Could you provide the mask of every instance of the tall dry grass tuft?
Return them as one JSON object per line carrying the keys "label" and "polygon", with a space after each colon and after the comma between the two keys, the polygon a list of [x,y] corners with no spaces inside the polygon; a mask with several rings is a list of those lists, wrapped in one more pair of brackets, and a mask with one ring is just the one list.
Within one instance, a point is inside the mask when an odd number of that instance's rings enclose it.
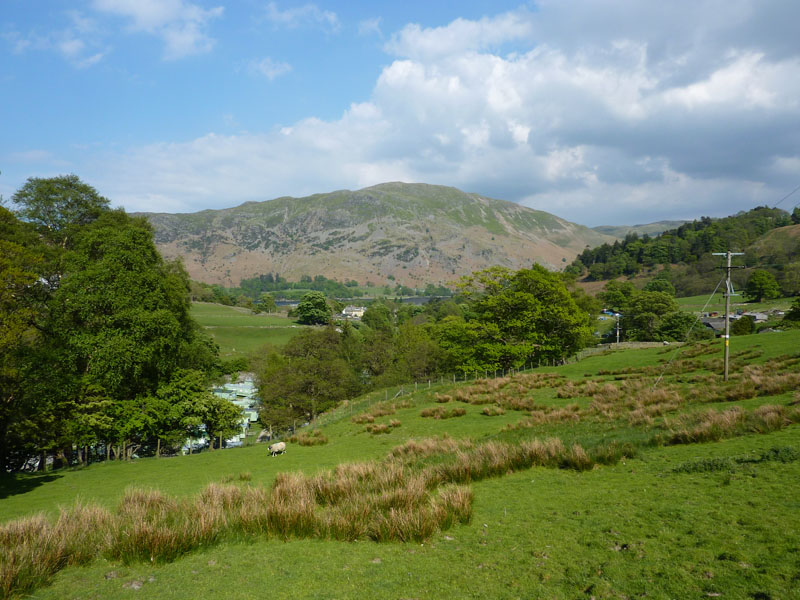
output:
{"label": "tall dry grass tuft", "polygon": [[108,511],[95,505],[76,503],[71,509],[60,509],[59,517],[52,524],[43,514],[12,521],[0,527],[0,593],[4,599],[26,592],[47,584],[58,571],[64,567],[87,564],[96,558],[105,545],[107,532],[113,529],[113,521]]}
{"label": "tall dry grass tuft", "polygon": [[442,406],[438,406],[424,409],[420,412],[420,416],[426,418],[432,418],[437,420],[457,417],[466,415],[466,410],[461,407],[455,407],[449,410],[444,409]]}
{"label": "tall dry grass tuft", "polygon": [[290,442],[297,443],[302,446],[308,446],[323,445],[329,442],[329,438],[319,429],[308,431],[303,431],[296,435],[292,435],[290,438]]}
{"label": "tall dry grass tuft", "polygon": [[388,456],[391,458],[416,460],[434,455],[443,454],[450,454],[463,450],[472,448],[474,444],[471,440],[456,440],[444,434],[442,437],[434,438],[412,439],[403,444],[392,449]]}
{"label": "tall dry grass tuft", "polygon": [[373,423],[375,419],[374,415],[366,414],[360,414],[362,415],[357,415],[351,418],[351,422],[358,424]]}
{"label": "tall dry grass tuft", "polygon": [[391,428],[388,424],[382,423],[380,424],[375,424],[367,425],[365,428],[366,431],[374,435],[383,434],[387,434],[391,432]]}
{"label": "tall dry grass tuft", "polygon": [[681,416],[667,423],[669,431],[668,442],[674,444],[681,444],[714,441],[747,433],[766,433],[779,430],[791,424],[800,422],[800,410],[780,405],[763,405],[749,412],[738,406],[719,412],[713,410]]}
{"label": "tall dry grass tuft", "polygon": [[488,416],[499,416],[505,414],[505,411],[502,407],[495,405],[487,405],[482,409],[481,414]]}

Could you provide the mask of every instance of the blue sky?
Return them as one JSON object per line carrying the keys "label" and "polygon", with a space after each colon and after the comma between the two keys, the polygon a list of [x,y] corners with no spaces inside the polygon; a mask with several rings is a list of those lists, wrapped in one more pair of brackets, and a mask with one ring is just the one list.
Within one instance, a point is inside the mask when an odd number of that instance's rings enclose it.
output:
{"label": "blue sky", "polygon": [[[74,173],[129,211],[187,212],[288,195],[295,196],[400,180],[441,184],[521,203],[587,225],[632,223],[723,215],[778,201],[800,182],[800,46],[794,26],[800,16],[800,4],[793,0],[702,0],[661,3],[620,0],[547,0],[539,2],[266,2],[258,0],[2,0],[0,6],[0,193],[8,200],[28,177]],[[796,205],[795,196],[781,206]]]}

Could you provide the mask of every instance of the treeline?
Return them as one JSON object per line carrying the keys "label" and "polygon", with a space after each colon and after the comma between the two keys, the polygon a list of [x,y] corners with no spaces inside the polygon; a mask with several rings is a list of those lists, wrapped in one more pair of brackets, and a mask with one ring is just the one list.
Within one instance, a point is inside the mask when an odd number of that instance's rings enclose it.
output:
{"label": "treeline", "polygon": [[[575,353],[593,340],[590,324],[599,309],[597,302],[578,289],[569,292],[562,276],[538,266],[516,272],[497,267],[463,278],[456,297],[419,306],[382,301],[372,303],[359,323],[345,322],[302,331],[281,350],[267,351],[256,366],[263,403],[261,419],[264,426],[283,427],[298,419],[310,419],[340,402],[369,390],[405,382],[423,381],[458,372],[472,374],[558,361]],[[322,295],[311,291],[297,309],[315,322],[323,322],[331,316]]]}
{"label": "treeline", "polygon": [[[656,269],[663,266],[679,265],[671,271],[671,280],[679,296],[697,294],[708,290],[709,283],[705,275],[719,266],[719,259],[711,255],[715,252],[724,252],[728,250],[745,252],[740,264],[751,268],[759,263],[759,257],[750,246],[762,235],[773,229],[800,222],[800,209],[796,208],[791,215],[783,210],[764,207],[759,207],[721,220],[705,217],[653,237],[631,233],[623,240],[585,250],[567,267],[567,271],[575,275],[596,281],[613,279],[623,275],[633,276],[645,269]],[[772,270],[779,282],[788,278],[782,276],[780,265],[775,265]],[[742,283],[746,276],[739,273],[737,283]],[[790,287],[795,283],[790,278],[785,287]]]}
{"label": "treeline", "polygon": [[133,455],[176,450],[188,436],[226,436],[237,428],[240,414],[236,406],[209,393],[207,384],[223,370],[216,345],[190,317],[189,280],[180,263],[164,261],[154,245],[152,229],[147,221],[110,208],[108,201],[74,175],[45,179],[32,178],[13,195],[14,213],[0,205],[0,347],[0,472],[19,470],[54,457],[65,465],[101,457],[129,458]]}
{"label": "treeline", "polygon": [[[228,288],[217,284],[210,284],[193,281],[191,285],[192,297],[194,301],[213,302],[230,306],[240,306],[257,309],[266,293],[276,300],[299,300],[308,291],[318,291],[330,298],[361,298],[367,294],[357,281],[351,279],[343,282],[320,275],[315,276],[303,275],[299,281],[293,282],[277,274],[268,273],[257,277],[242,280],[239,287]],[[429,283],[423,288],[414,289],[398,283],[393,286],[387,285],[377,289],[385,296],[410,296],[418,294],[426,296],[452,296],[453,292],[445,286]]]}

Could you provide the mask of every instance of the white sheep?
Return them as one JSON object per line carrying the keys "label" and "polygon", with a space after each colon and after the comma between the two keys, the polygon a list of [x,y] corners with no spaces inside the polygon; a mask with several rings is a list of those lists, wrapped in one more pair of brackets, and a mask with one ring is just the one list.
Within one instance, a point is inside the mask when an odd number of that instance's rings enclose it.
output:
{"label": "white sheep", "polygon": [[269,453],[270,451],[272,458],[278,454],[282,454],[286,452],[286,446],[285,442],[279,442],[272,444],[268,447]]}

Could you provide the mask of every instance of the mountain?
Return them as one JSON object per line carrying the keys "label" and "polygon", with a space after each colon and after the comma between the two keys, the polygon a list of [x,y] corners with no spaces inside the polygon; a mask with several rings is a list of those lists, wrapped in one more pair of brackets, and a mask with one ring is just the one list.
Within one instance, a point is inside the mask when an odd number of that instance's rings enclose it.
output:
{"label": "mountain", "polygon": [[355,191],[338,191],[301,198],[284,197],[262,202],[248,202],[237,207],[186,214],[142,213],[153,224],[157,246],[166,258],[182,257],[192,279],[236,287],[242,279],[273,272],[294,281],[305,274],[383,284],[391,274],[397,282],[410,285],[447,282],[473,271],[498,264],[516,269],[538,263],[551,268],[562,268],[582,250],[614,239],[550,214],[510,202],[462,192],[454,188],[422,184],[387,183]]}
{"label": "mountain", "polygon": [[597,226],[592,228],[594,231],[620,239],[624,239],[628,234],[634,233],[640,236],[647,234],[651,236],[659,234],[672,229],[676,229],[681,225],[689,221],[659,221],[654,223],[634,225],[632,226],[626,225],[612,226],[614,225]]}

